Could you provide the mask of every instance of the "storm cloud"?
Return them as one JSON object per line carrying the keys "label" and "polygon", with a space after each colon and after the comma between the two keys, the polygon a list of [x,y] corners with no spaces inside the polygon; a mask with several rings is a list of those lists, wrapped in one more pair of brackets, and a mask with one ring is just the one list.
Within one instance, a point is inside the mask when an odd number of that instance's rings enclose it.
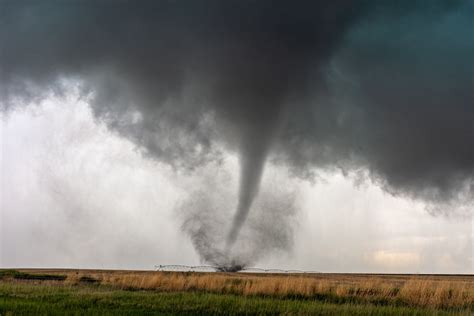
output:
{"label": "storm cloud", "polygon": [[303,1],[296,3],[284,1],[121,1],[7,1],[0,3],[0,100],[2,108],[7,111],[15,105],[40,98],[45,91],[65,92],[64,79],[77,81],[89,99],[96,118],[107,123],[109,128],[134,141],[150,157],[166,162],[178,169],[192,170],[208,163],[219,161],[223,150],[237,153],[240,158],[240,187],[233,224],[227,239],[228,247],[234,243],[257,196],[266,160],[270,157],[274,162],[288,167],[295,176],[313,178],[317,169],[340,169],[348,173],[361,173],[391,193],[425,201],[432,212],[448,214],[455,210],[469,213],[473,210],[474,176],[473,36],[474,6],[471,1],[374,1]]}

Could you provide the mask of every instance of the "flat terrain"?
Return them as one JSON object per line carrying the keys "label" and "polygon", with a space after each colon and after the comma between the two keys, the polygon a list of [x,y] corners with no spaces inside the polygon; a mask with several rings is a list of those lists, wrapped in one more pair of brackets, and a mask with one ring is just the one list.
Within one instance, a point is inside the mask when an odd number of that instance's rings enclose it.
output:
{"label": "flat terrain", "polygon": [[289,274],[208,273],[133,271],[21,269],[17,270],[0,270],[0,315],[29,314],[33,315],[52,314],[169,314],[307,314],[330,315],[432,315],[459,314],[470,315],[474,308],[474,277],[465,275],[384,275],[362,274]]}

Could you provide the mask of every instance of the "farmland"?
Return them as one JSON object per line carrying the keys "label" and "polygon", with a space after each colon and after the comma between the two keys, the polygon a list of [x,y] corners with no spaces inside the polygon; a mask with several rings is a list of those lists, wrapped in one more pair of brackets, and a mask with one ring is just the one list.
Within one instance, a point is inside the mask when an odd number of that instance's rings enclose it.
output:
{"label": "farmland", "polygon": [[333,315],[337,314],[356,315],[374,314],[393,315],[469,314],[474,308],[474,277],[463,275],[386,275],[364,274],[287,274],[209,273],[133,271],[77,270],[24,270],[0,270],[0,314],[78,314],[143,314],[245,314],[314,314]]}

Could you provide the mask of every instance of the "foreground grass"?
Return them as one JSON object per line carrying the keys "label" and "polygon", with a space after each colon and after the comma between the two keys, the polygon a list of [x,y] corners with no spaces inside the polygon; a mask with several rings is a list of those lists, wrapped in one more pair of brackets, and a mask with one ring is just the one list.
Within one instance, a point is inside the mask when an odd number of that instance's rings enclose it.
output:
{"label": "foreground grass", "polygon": [[287,274],[283,275],[228,273],[194,273],[107,271],[77,271],[79,272],[68,272],[66,283],[74,284],[93,282],[122,289],[147,290],[155,290],[173,292],[193,292],[198,291],[217,294],[233,294],[247,297],[256,296],[283,299],[292,298],[323,301],[340,304],[347,303],[404,306],[419,308],[442,309],[474,309],[474,276],[458,276],[362,275],[330,275],[326,274],[298,275]]}
{"label": "foreground grass", "polygon": [[[165,292],[138,290],[124,290],[102,285],[82,284],[66,285],[51,281],[47,282],[29,281],[1,281],[0,286],[0,315],[26,315],[111,315],[164,314],[169,315],[192,314],[210,315],[215,314],[283,314],[338,315],[448,315],[454,312],[396,306],[381,306],[370,304],[338,304],[322,301],[303,299],[287,299],[271,297],[247,296],[228,294],[217,294],[201,292]],[[456,312],[460,314],[470,315],[468,310]]]}

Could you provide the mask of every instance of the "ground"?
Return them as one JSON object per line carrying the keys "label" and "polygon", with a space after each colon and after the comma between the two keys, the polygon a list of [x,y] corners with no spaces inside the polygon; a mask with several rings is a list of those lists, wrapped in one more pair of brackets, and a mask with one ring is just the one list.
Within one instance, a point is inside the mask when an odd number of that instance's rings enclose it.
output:
{"label": "ground", "polygon": [[319,274],[257,274],[235,273],[195,273],[139,271],[61,270],[0,270],[0,315],[30,314],[35,315],[94,314],[98,315],[109,314],[133,315],[140,314],[287,314],[336,315],[429,315],[461,314],[470,315],[474,310],[474,277],[466,275],[441,276],[427,275]]}

